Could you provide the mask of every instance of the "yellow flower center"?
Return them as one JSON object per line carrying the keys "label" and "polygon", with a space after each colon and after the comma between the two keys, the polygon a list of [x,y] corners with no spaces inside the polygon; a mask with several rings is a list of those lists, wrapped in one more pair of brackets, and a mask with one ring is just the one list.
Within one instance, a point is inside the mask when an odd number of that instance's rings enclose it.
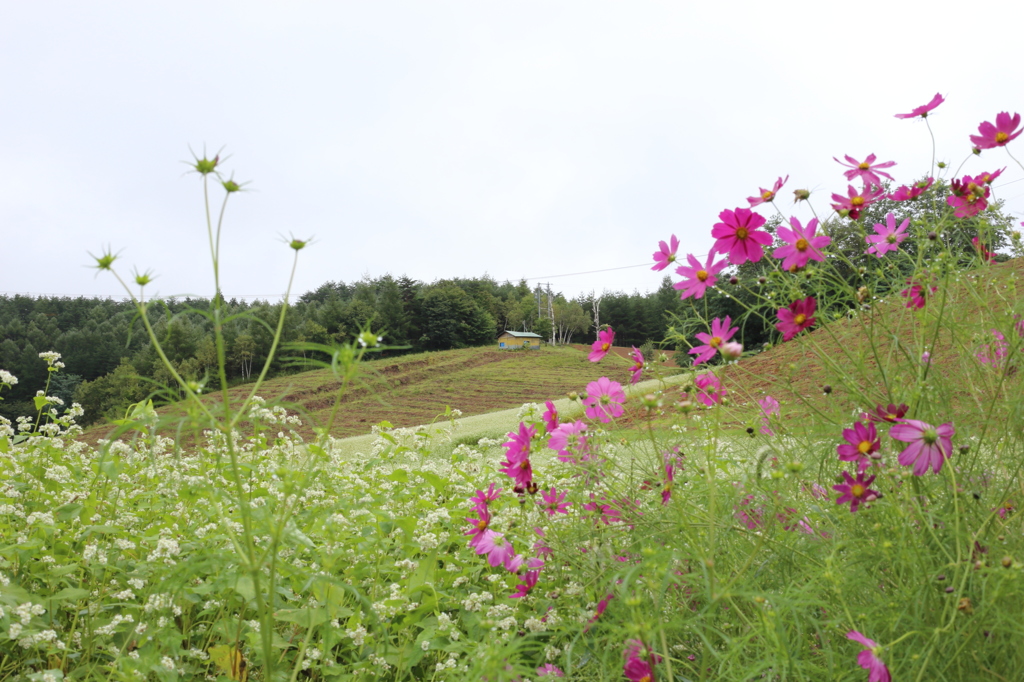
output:
{"label": "yellow flower center", "polygon": [[864,496],[867,488],[863,485],[858,483],[854,483],[851,487],[850,491],[853,496],[857,498]]}
{"label": "yellow flower center", "polygon": [[767,191],[763,192],[761,196],[764,201],[769,202],[773,199],[774,195],[774,192],[765,190]]}
{"label": "yellow flower center", "polygon": [[607,343],[603,343],[601,347],[601,350],[606,352],[607,351],[608,351],[611,345],[612,344]]}
{"label": "yellow flower center", "polygon": [[483,530],[487,528],[488,524],[487,520],[481,519],[476,525],[476,526],[479,530]]}
{"label": "yellow flower center", "polygon": [[704,270],[698,270],[695,275],[698,280],[702,282],[706,281],[709,277],[709,273]]}
{"label": "yellow flower center", "polygon": [[868,170],[871,166],[865,161],[866,162],[862,162],[858,165],[858,169],[863,170]]}
{"label": "yellow flower center", "polygon": [[794,321],[797,325],[801,325],[805,322],[807,318],[805,314],[801,313],[794,316]]}
{"label": "yellow flower center", "polygon": [[748,238],[748,234],[749,234],[748,230],[744,227],[738,227],[735,233],[736,238],[740,239],[744,239]]}
{"label": "yellow flower center", "polygon": [[995,134],[995,140],[997,144],[1002,144],[1006,142],[1009,137],[1008,133],[1000,131]]}
{"label": "yellow flower center", "polygon": [[525,471],[526,469],[530,467],[530,463],[529,460],[524,460],[520,465],[520,469]]}
{"label": "yellow flower center", "polygon": [[715,336],[709,341],[709,345],[714,348],[718,348],[722,342],[721,337]]}
{"label": "yellow flower center", "polygon": [[806,251],[809,247],[809,242],[805,238],[801,238],[796,241],[794,246],[798,251],[802,252]]}
{"label": "yellow flower center", "polygon": [[898,243],[897,242],[897,238],[895,234],[896,233],[891,233],[886,236],[886,241],[890,244]]}
{"label": "yellow flower center", "polygon": [[872,442],[866,440],[860,442],[857,449],[862,454],[868,454],[872,447]]}
{"label": "yellow flower center", "polygon": [[863,205],[865,201],[863,197],[859,196],[855,196],[850,200],[851,206],[859,206]]}

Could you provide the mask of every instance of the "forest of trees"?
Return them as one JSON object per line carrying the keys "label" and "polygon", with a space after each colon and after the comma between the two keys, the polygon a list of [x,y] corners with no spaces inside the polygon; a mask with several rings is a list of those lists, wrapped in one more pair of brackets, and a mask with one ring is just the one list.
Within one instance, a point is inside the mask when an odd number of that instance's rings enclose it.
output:
{"label": "forest of trees", "polygon": [[[601,324],[615,328],[617,345],[660,344],[666,339],[685,356],[686,340],[705,327],[702,319],[730,315],[741,327],[741,340],[749,349],[772,338],[772,320],[744,314],[744,304],[773,285],[768,271],[773,267],[768,260],[732,269],[702,301],[682,300],[666,275],[657,290],[647,293],[604,292],[595,303],[594,293],[570,299],[555,293],[550,310],[544,293],[540,299],[525,281],[499,283],[489,277],[445,279],[430,284],[391,275],[349,283],[329,281],[297,298],[287,314],[282,341],[327,344],[348,341],[366,325],[383,336],[387,346],[406,346],[405,352],[444,350],[489,344],[504,330],[532,331],[560,343],[590,343],[595,337],[595,308]],[[147,338],[132,302],[90,298],[0,296],[0,367],[16,375],[20,382],[4,394],[0,414],[13,420],[16,416],[35,413],[31,397],[46,384],[47,370],[37,353],[53,349],[62,354],[66,368],[52,376],[49,394],[84,405],[87,421],[122,416],[126,406],[173,382]],[[215,375],[216,355],[210,321],[196,310],[209,310],[210,300],[172,299],[152,304],[148,314],[167,355],[183,378],[199,381]],[[273,329],[280,314],[280,303],[225,301],[228,378],[243,383],[263,366],[271,346]],[[856,266],[874,262],[864,254],[863,233],[892,210],[899,218],[919,219],[946,207],[926,194],[922,201],[899,203],[881,201],[869,208],[859,222],[832,218],[825,229],[833,238],[833,247],[847,258],[841,277],[852,283],[859,277]],[[939,237],[967,260],[975,253],[971,238],[980,235],[992,251],[1007,247],[1012,221],[997,208],[980,218],[959,220]],[[295,371],[302,352],[284,350],[271,366],[271,375]],[[904,272],[893,266],[887,278],[892,287],[903,285]],[[914,242],[908,239],[903,249],[913,252]],[[931,190],[941,198],[944,187]],[[730,274],[738,281],[729,285]]]}

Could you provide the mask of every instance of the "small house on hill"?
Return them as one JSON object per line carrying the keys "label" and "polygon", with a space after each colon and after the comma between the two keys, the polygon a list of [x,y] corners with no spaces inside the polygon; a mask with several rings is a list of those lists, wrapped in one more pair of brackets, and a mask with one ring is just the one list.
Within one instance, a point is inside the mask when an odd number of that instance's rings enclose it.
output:
{"label": "small house on hill", "polygon": [[539,349],[542,338],[540,335],[530,332],[504,331],[497,339],[499,349]]}

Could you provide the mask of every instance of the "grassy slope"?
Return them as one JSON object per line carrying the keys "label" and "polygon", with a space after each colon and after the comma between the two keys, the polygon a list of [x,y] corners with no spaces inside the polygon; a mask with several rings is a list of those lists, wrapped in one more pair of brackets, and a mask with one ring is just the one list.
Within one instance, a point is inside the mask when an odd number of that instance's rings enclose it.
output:
{"label": "grassy slope", "polygon": [[[628,382],[630,362],[610,354],[598,367],[587,360],[586,353],[568,347],[546,347],[538,351],[503,351],[482,347],[379,359],[364,363],[364,375],[359,385],[349,389],[342,402],[332,429],[333,437],[347,437],[368,434],[372,425],[386,420],[398,428],[429,423],[444,412],[447,405],[461,410],[467,415],[479,415],[504,410],[515,410],[526,402],[541,402],[562,396],[571,391],[583,391],[588,383],[603,375],[624,384]],[[293,413],[299,414],[305,424],[299,431],[305,438],[313,435],[312,426],[326,424],[340,384],[328,370],[313,370],[267,381],[258,393],[270,403],[279,401]],[[93,442],[110,432],[110,426],[94,426],[87,430],[85,439]],[[241,401],[251,388],[243,384],[230,390],[233,401]],[[207,401],[220,400],[215,396],[207,396]]]}

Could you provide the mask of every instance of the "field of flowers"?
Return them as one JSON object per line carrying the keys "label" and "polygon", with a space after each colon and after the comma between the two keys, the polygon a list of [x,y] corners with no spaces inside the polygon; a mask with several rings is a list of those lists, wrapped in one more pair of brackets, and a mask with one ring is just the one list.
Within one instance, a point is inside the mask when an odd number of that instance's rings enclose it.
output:
{"label": "field of flowers", "polygon": [[[731,316],[708,316],[707,329],[690,338],[694,375],[627,400],[624,386],[600,374],[615,331],[602,329],[590,353],[595,379],[579,390],[571,417],[549,403],[523,405],[518,426],[503,438],[461,443],[454,411],[417,430],[378,426],[372,448],[354,455],[330,435],[334,415],[303,438],[296,416],[259,398],[259,380],[239,411],[222,372],[205,386],[182,380],[187,416],[169,425],[145,402],[120,421],[121,437],[92,446],[76,440],[78,408],[67,409],[40,387],[36,414],[0,428],[0,680],[632,680],[1017,680],[1024,665],[1024,533],[1018,508],[1024,495],[1024,408],[1018,371],[1024,328],[1024,298],[1017,288],[1017,262],[988,251],[1004,243],[1018,257],[1020,238],[986,222],[998,169],[944,181],[945,164],[934,162],[927,176],[892,190],[882,189],[894,162],[840,161],[852,186],[832,199],[836,216],[826,221],[784,216],[776,202],[785,178],[720,217],[709,256],[680,255],[674,235],[654,254],[654,270],[677,266],[681,296],[700,306],[713,286],[777,328],[776,348],[744,349]],[[349,345],[317,348],[342,384],[339,397],[358,379],[360,358],[380,347],[381,338],[368,329]],[[976,151],[1003,148],[1021,134],[1021,116],[1002,113],[970,137]],[[927,202],[929,218],[862,223],[862,215],[883,196],[894,202]],[[635,351],[630,380],[659,377],[659,367]],[[219,180],[218,158],[193,162],[205,184]],[[216,274],[221,224],[209,223],[211,257]],[[944,98],[898,117],[927,121]],[[142,309],[148,276],[138,274],[129,293]],[[198,399],[201,391],[223,394],[221,407]],[[51,373],[62,370],[59,355],[42,353]],[[119,277],[109,251],[96,266]],[[794,197],[811,212],[810,192],[798,188]],[[207,313],[217,329],[221,314],[216,299]],[[0,370],[0,392],[18,379]],[[225,201],[241,188],[224,179]],[[775,225],[757,212],[776,209]],[[291,240],[296,258],[306,242]]]}

